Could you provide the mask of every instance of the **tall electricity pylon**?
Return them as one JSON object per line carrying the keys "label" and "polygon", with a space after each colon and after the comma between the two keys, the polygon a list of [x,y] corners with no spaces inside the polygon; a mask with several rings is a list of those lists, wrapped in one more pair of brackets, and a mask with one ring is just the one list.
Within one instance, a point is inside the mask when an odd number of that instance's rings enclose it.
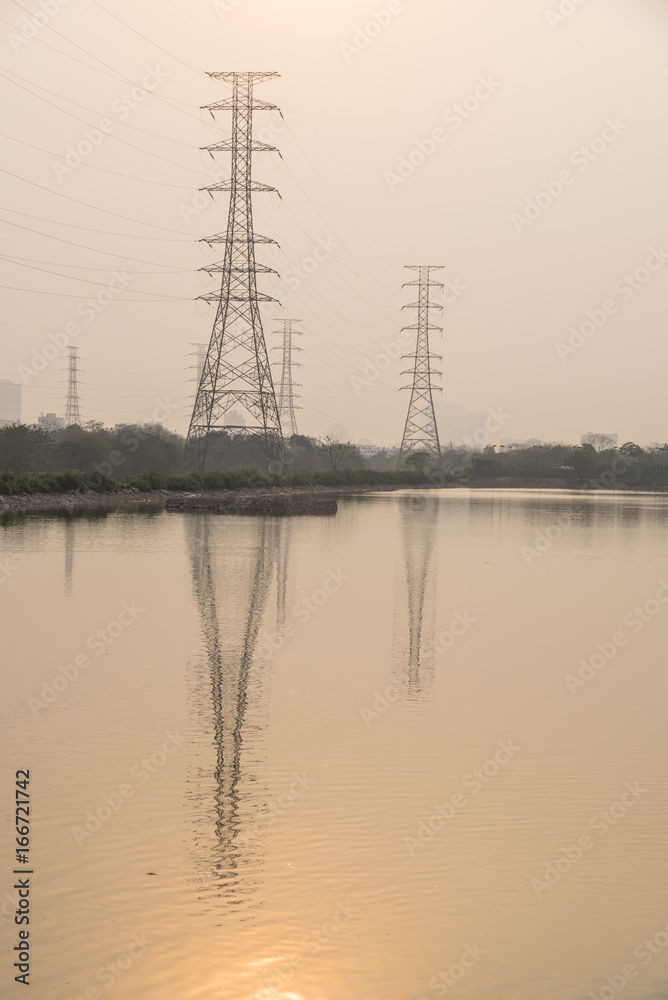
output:
{"label": "tall electricity pylon", "polygon": [[77,425],[81,426],[80,408],[78,390],[78,348],[69,346],[68,351],[69,355],[68,364],[68,389],[66,405],[65,422],[65,426]]}
{"label": "tall electricity pylon", "polygon": [[[279,110],[273,105],[253,98],[254,84],[279,75],[271,72],[209,73],[211,77],[233,83],[233,97],[206,107],[212,114],[216,111],[233,111],[232,138],[204,148],[213,156],[216,152],[231,152],[231,179],[203,188],[209,192],[230,192],[227,234],[208,238],[205,243],[225,243],[224,260],[203,270],[221,275],[220,291],[201,298],[216,305],[216,316],[198,387],[186,444],[185,463],[187,468],[202,471],[217,458],[216,438],[222,434],[247,433],[261,435],[269,467],[279,461],[283,453],[282,430],[260,314],[259,302],[276,300],[257,291],[257,274],[277,273],[271,268],[256,263],[255,244],[277,242],[254,234],[252,192],[269,192],[277,189],[252,180],[252,154],[256,151],[270,151],[276,148],[253,139],[253,111],[258,110]],[[224,416],[232,407],[244,409],[249,417],[247,425],[237,426],[224,425]]]}
{"label": "tall electricity pylon", "polygon": [[295,405],[294,400],[300,397],[294,393],[294,388],[301,385],[293,381],[292,374],[293,367],[302,367],[299,363],[292,361],[292,351],[301,351],[301,348],[294,346],[291,339],[296,335],[302,335],[302,331],[294,330],[294,324],[301,322],[301,320],[283,319],[283,338],[282,345],[278,345],[272,350],[282,350],[282,361],[281,378],[279,390],[278,407],[281,425],[286,435],[294,436],[298,433],[295,410],[302,408]]}
{"label": "tall electricity pylon", "polygon": [[430,302],[430,288],[435,287],[443,288],[443,284],[430,281],[431,271],[441,270],[443,266],[407,266],[411,270],[418,271],[418,281],[408,282],[404,286],[418,286],[418,301],[402,308],[418,309],[418,324],[402,328],[417,331],[417,339],[413,370],[401,374],[413,374],[413,384],[402,388],[411,388],[411,395],[399,458],[399,462],[411,452],[425,451],[440,458],[440,446],[433,402],[433,392],[442,390],[432,385],[432,376],[443,374],[431,368],[432,359],[442,360],[441,356],[429,354],[429,331],[442,332],[442,327],[431,326],[429,322],[431,309],[443,310],[443,306]]}

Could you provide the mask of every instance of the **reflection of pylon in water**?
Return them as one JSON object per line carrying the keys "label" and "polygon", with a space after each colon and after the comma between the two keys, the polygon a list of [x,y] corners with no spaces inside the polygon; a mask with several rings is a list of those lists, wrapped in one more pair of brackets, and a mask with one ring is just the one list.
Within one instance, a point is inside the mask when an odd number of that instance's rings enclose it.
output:
{"label": "reflection of pylon in water", "polygon": [[282,529],[279,541],[277,571],[277,629],[283,629],[286,623],[287,584],[290,549],[291,528],[292,524],[289,517],[281,522]]}
{"label": "reflection of pylon in water", "polygon": [[243,853],[244,843],[242,816],[243,795],[242,772],[244,735],[249,725],[249,711],[261,694],[262,661],[256,659],[257,642],[267,606],[267,597],[273,578],[282,522],[260,519],[247,522],[257,530],[253,546],[241,549],[230,542],[221,519],[214,521],[205,514],[189,521],[189,547],[194,590],[198,607],[208,666],[206,711],[211,710],[215,753],[214,778],[215,838],[223,853],[215,865],[219,877],[227,883],[230,869],[236,869]]}
{"label": "reflection of pylon in water", "polygon": [[397,620],[403,633],[398,639],[399,654],[395,670],[397,684],[406,695],[427,694],[432,685],[435,653],[435,615],[434,546],[439,500],[423,497],[408,497],[399,501],[400,507],[403,559],[402,576],[403,608]]}
{"label": "reflection of pylon in water", "polygon": [[74,518],[67,517],[64,522],[65,558],[65,592],[68,597],[71,593],[73,578],[74,547],[75,535]]}

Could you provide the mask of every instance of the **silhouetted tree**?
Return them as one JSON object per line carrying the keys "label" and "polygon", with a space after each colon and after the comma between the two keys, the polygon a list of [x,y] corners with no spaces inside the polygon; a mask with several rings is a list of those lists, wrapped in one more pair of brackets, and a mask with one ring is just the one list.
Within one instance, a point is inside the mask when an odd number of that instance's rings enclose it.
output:
{"label": "silhouetted tree", "polygon": [[351,460],[356,460],[351,464],[355,464],[359,467],[363,466],[363,461],[361,455],[357,446],[348,442],[342,442],[328,434],[319,445],[320,450],[327,458],[333,471],[337,470],[346,461],[349,465]]}
{"label": "silhouetted tree", "polygon": [[41,428],[37,429],[21,424],[16,424],[0,429],[0,471],[22,475],[46,471],[49,463],[49,452],[52,446],[52,442],[49,434]]}

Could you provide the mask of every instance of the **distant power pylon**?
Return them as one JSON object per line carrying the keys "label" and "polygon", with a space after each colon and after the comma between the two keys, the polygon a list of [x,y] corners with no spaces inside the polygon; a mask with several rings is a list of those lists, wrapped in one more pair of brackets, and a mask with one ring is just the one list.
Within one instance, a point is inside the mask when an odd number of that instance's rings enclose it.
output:
{"label": "distant power pylon", "polygon": [[[257,274],[275,273],[273,269],[256,263],[255,244],[277,242],[254,233],[252,193],[277,190],[252,179],[252,153],[276,149],[253,138],[253,111],[258,110],[279,110],[273,105],[253,99],[254,84],[279,75],[271,72],[209,73],[214,78],[233,83],[233,97],[207,107],[209,111],[233,111],[232,138],[205,148],[211,153],[231,151],[231,179],[206,187],[208,192],[230,192],[227,234],[208,238],[205,243],[225,243],[224,260],[203,269],[221,275],[220,291],[201,298],[216,305],[216,316],[199,383],[188,434],[185,457],[186,467],[202,471],[217,458],[216,438],[222,434],[249,433],[261,436],[269,466],[279,461],[283,453],[283,439],[279,414],[259,309],[259,301],[276,301],[270,296],[257,292]],[[233,407],[242,407],[249,415],[248,423],[242,426],[225,425],[224,417]]]}
{"label": "distant power pylon", "polygon": [[198,343],[196,346],[197,348],[197,382],[198,386],[201,381],[207,354],[208,348],[207,344]]}
{"label": "distant power pylon", "polygon": [[429,335],[431,331],[442,332],[442,327],[431,326],[429,321],[431,309],[443,310],[443,306],[430,302],[430,288],[435,287],[442,288],[444,284],[430,281],[431,271],[442,270],[442,266],[407,266],[411,270],[418,271],[418,281],[408,282],[405,286],[418,286],[418,301],[402,308],[418,309],[418,323],[403,329],[417,331],[416,348],[413,370],[402,374],[413,374],[413,385],[404,387],[412,390],[399,458],[399,462],[411,452],[424,451],[440,457],[440,446],[433,402],[433,391],[442,391],[432,385],[432,376],[443,374],[431,368],[432,359],[442,360],[441,356],[430,354]]}
{"label": "distant power pylon", "polygon": [[69,346],[68,351],[69,355],[68,366],[68,389],[66,405],[65,422],[65,426],[77,425],[81,426],[80,408],[78,390],[78,348]]}
{"label": "distant power pylon", "polygon": [[299,363],[293,361],[292,357],[293,351],[301,351],[301,348],[294,346],[292,340],[294,335],[302,335],[302,331],[294,330],[294,324],[301,322],[301,320],[283,319],[283,340],[282,345],[278,345],[272,350],[282,350],[282,358],[281,379],[279,388],[278,407],[281,425],[285,434],[291,436],[298,434],[295,410],[302,408],[295,405],[294,401],[300,397],[294,393],[294,388],[301,385],[293,381],[292,373],[293,367],[302,367]]}
{"label": "distant power pylon", "polygon": [[189,354],[193,356],[197,359],[195,365],[189,365],[190,369],[194,368],[196,373],[194,377],[188,380],[195,382],[196,392],[201,382],[206,358],[208,350],[208,343],[192,343],[191,346],[196,349]]}

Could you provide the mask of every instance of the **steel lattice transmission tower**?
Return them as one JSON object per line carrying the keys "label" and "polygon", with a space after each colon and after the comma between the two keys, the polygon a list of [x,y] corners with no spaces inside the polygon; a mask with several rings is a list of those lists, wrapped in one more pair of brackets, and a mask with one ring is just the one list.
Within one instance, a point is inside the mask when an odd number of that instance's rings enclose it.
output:
{"label": "steel lattice transmission tower", "polygon": [[189,354],[196,358],[196,364],[188,366],[196,371],[194,378],[187,380],[195,383],[195,395],[201,382],[208,349],[208,343],[192,343],[191,346],[196,349]]}
{"label": "steel lattice transmission tower", "polygon": [[198,386],[201,381],[208,349],[208,345],[205,343],[199,343],[194,345],[197,349],[196,354],[197,360],[196,369],[197,373],[196,380]]}
{"label": "steel lattice transmission tower", "polygon": [[[270,151],[276,148],[253,139],[253,111],[258,110],[278,110],[276,106],[254,99],[254,84],[279,76],[271,72],[209,73],[211,77],[232,83],[232,98],[207,106],[212,115],[216,111],[232,111],[232,138],[204,148],[211,154],[230,151],[231,155],[231,179],[202,189],[211,192],[230,192],[227,233],[206,239],[209,244],[225,243],[224,260],[203,270],[221,275],[220,291],[201,298],[216,305],[216,316],[198,387],[186,444],[185,461],[187,468],[202,471],[224,450],[215,448],[217,435],[224,431],[230,434],[250,433],[261,436],[269,466],[281,459],[283,452],[282,430],[258,303],[276,300],[257,291],[257,275],[277,272],[255,261],[255,243],[276,243],[276,240],[254,234],[252,196],[254,192],[269,192],[277,189],[252,180],[252,154],[256,151]],[[248,415],[248,423],[242,426],[224,425],[224,417],[233,407],[242,408]]]}
{"label": "steel lattice transmission tower", "polygon": [[78,390],[78,348],[69,346],[68,351],[69,356],[68,361],[68,388],[65,417],[65,426],[77,425],[81,426],[81,420]]}
{"label": "steel lattice transmission tower", "polygon": [[293,381],[292,374],[294,367],[302,367],[299,363],[293,361],[292,357],[293,351],[301,351],[301,348],[294,346],[292,340],[293,336],[302,335],[302,331],[294,330],[294,325],[301,322],[300,320],[284,319],[282,332],[283,338],[282,345],[278,345],[272,350],[282,350],[282,356],[281,380],[279,388],[278,407],[281,424],[286,435],[293,436],[298,434],[295,410],[302,408],[295,405],[294,401],[300,397],[294,393],[294,388],[301,385]]}
{"label": "steel lattice transmission tower", "polygon": [[432,385],[432,376],[443,374],[431,368],[432,359],[443,360],[440,356],[430,354],[429,335],[431,331],[442,332],[442,328],[430,325],[430,312],[434,309],[443,310],[443,305],[431,303],[429,290],[434,287],[443,288],[443,284],[430,281],[432,271],[441,270],[443,266],[408,266],[409,270],[418,271],[418,280],[406,283],[403,287],[418,286],[418,301],[402,308],[407,309],[417,309],[418,321],[416,325],[404,327],[405,330],[417,330],[412,386],[402,387],[411,389],[411,395],[399,458],[399,462],[411,452],[425,451],[440,458],[440,446],[433,402],[433,392],[442,390]]}

